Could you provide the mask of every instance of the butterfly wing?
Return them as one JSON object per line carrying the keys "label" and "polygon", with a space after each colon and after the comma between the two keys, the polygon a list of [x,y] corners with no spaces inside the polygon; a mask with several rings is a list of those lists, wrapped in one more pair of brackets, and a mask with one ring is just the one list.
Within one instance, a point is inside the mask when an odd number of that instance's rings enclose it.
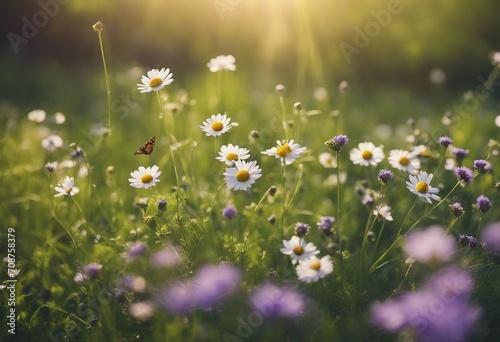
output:
{"label": "butterfly wing", "polygon": [[134,152],[134,155],[140,154],[151,155],[153,151],[156,137],[154,136],[153,136],[142,146]]}

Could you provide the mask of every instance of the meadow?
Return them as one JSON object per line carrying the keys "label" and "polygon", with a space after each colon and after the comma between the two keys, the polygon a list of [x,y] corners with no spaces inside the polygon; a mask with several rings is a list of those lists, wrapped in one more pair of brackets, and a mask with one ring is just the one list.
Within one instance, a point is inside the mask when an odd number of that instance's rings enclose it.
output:
{"label": "meadow", "polygon": [[[40,83],[15,99],[0,103],[2,176],[1,199],[2,300],[0,336],[6,341],[385,341],[493,341],[498,334],[500,295],[499,139],[498,75],[500,71],[500,52],[481,55],[489,71],[467,83],[467,89],[447,89],[443,70],[435,69],[417,86],[378,83],[361,77],[325,79],[330,67],[319,55],[298,57],[293,72],[265,72],[242,50],[211,54],[201,47],[187,68],[176,68],[163,59],[152,62],[153,67],[127,62],[113,64],[113,38],[104,21],[84,28],[93,34],[94,67],[71,71],[59,66],[26,68]],[[215,11],[218,15],[241,11],[233,0]],[[3,64],[4,77],[11,79],[15,73]],[[399,14],[396,7],[387,7],[387,13]]]}

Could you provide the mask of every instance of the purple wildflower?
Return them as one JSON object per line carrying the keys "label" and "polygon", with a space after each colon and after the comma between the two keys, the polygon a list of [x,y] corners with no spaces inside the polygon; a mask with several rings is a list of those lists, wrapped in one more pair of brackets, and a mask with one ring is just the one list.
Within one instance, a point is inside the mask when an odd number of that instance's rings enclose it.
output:
{"label": "purple wildflower", "polygon": [[459,234],[458,242],[463,245],[469,246],[470,248],[474,248],[476,247],[478,243],[476,238],[472,236],[467,235]]}
{"label": "purple wildflower", "polygon": [[293,318],[301,316],[304,312],[305,306],[305,300],[303,295],[292,288],[286,287],[279,287],[268,283],[255,290],[251,296],[250,301],[253,307],[263,315],[266,317],[282,317]]}
{"label": "purple wildflower", "polygon": [[461,204],[462,203],[456,202],[450,205],[449,206],[449,207],[454,215],[455,217],[459,217],[463,215],[464,214],[464,210]]}
{"label": "purple wildflower", "polygon": [[82,156],[83,156],[83,150],[80,148],[78,147],[77,146],[71,154],[72,158],[76,159]]}
{"label": "purple wildflower", "polygon": [[183,315],[187,314],[190,311],[194,304],[193,299],[193,288],[192,283],[188,282],[179,282],[181,281],[171,284],[163,290],[159,297],[159,300],[163,307],[164,307],[170,312],[174,314]]}
{"label": "purple wildflower", "polygon": [[237,216],[237,211],[235,207],[231,205],[227,205],[223,210],[223,216],[226,218],[231,219]]}
{"label": "purple wildflower", "polygon": [[51,162],[47,162],[45,166],[48,172],[53,172],[57,167],[58,163],[57,161],[53,161]]}
{"label": "purple wildflower", "polygon": [[483,195],[480,195],[476,200],[475,208],[483,212],[484,213],[488,212],[492,207],[492,203],[488,198]]}
{"label": "purple wildflower", "polygon": [[98,277],[101,269],[103,266],[100,264],[95,263],[91,263],[84,267],[84,272],[90,279],[94,279]]}
{"label": "purple wildflower", "polygon": [[197,272],[193,281],[193,299],[197,306],[204,308],[208,308],[210,307],[223,297],[234,290],[241,280],[241,272],[232,263],[222,263],[218,265],[206,265]]}
{"label": "purple wildflower", "polygon": [[468,272],[454,267],[449,267],[432,276],[429,280],[429,286],[415,292],[407,293],[401,297],[373,304],[371,312],[372,322],[390,332],[394,332],[410,328],[416,332],[420,341],[463,341],[467,339],[474,325],[478,321],[481,312],[479,308],[469,304],[469,294],[473,287],[473,282]]}
{"label": "purple wildflower", "polygon": [[130,260],[132,260],[143,255],[146,251],[147,250],[147,246],[142,242],[135,242],[135,243],[131,245],[128,249],[128,256]]}
{"label": "purple wildflower", "polygon": [[438,139],[438,140],[441,145],[446,148],[452,143],[452,139],[451,138],[446,136],[443,136]]}
{"label": "purple wildflower", "polygon": [[330,216],[323,216],[317,224],[318,229],[319,229],[327,236],[329,236],[333,234],[333,225],[335,221],[335,218]]}
{"label": "purple wildflower", "polygon": [[181,257],[175,248],[170,246],[164,248],[157,252],[152,255],[150,261],[151,266],[157,268],[167,268],[175,266],[181,262]]}
{"label": "purple wildflower", "polygon": [[417,230],[413,231],[406,236],[403,249],[409,257],[417,261],[425,263],[428,262],[439,261],[446,262],[450,260],[456,249],[455,239],[451,236],[446,234],[446,231],[440,226],[435,225],[423,230]]}
{"label": "purple wildflower", "polygon": [[464,182],[465,183],[470,183],[474,177],[474,175],[473,171],[466,167],[456,167],[454,171],[455,174],[458,179],[459,180]]}
{"label": "purple wildflower", "polygon": [[309,231],[310,230],[310,226],[308,224],[301,222],[297,222],[295,226],[295,235],[302,237],[306,235]]}
{"label": "purple wildflower", "polygon": [[382,184],[386,184],[393,179],[393,172],[385,169],[381,170],[380,170],[378,174],[378,179]]}
{"label": "purple wildflower", "polygon": [[458,164],[460,165],[462,161],[469,153],[469,151],[464,149],[453,147],[450,151],[454,154]]}
{"label": "purple wildflower", "polygon": [[348,137],[345,135],[336,135],[331,139],[325,142],[325,145],[333,150],[337,152],[340,152],[344,146],[346,146],[349,141]]}
{"label": "purple wildflower", "polygon": [[485,248],[489,250],[492,249],[500,249],[500,221],[490,224],[483,229],[481,235],[481,241],[485,244]]}
{"label": "purple wildflower", "polygon": [[474,160],[473,163],[473,167],[478,170],[480,170],[484,169],[487,164],[487,161],[485,160]]}

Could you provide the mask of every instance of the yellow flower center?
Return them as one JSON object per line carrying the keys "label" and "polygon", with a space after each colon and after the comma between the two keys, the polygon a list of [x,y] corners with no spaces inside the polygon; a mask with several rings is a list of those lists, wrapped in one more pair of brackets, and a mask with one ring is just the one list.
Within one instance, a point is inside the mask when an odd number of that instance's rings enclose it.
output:
{"label": "yellow flower center", "polygon": [[415,187],[418,192],[424,194],[425,194],[429,191],[428,190],[429,185],[425,182],[421,181],[422,182],[417,183]]}
{"label": "yellow flower center", "polygon": [[149,85],[152,89],[153,88],[157,87],[162,84],[162,79],[157,77],[152,79],[151,78]]}
{"label": "yellow flower center", "polygon": [[276,152],[279,157],[284,158],[292,153],[292,150],[288,144],[287,142],[286,144],[285,144],[278,148]]}
{"label": "yellow flower center", "polygon": [[304,252],[304,250],[302,246],[295,246],[293,250],[294,254],[298,255],[302,255]]}
{"label": "yellow flower center", "polygon": [[223,123],[222,123],[218,121],[212,123],[211,127],[213,131],[221,131],[224,127]]}
{"label": "yellow flower center", "polygon": [[238,155],[234,153],[229,153],[226,155],[226,159],[230,161],[237,161],[238,159]]}
{"label": "yellow flower center", "polygon": [[72,190],[72,188],[67,188],[66,191],[67,194],[70,194]]}
{"label": "yellow flower center", "polygon": [[246,170],[239,170],[236,174],[236,179],[240,182],[245,182],[249,180],[250,176],[249,172]]}
{"label": "yellow flower center", "polygon": [[316,271],[320,269],[321,265],[321,264],[319,260],[317,260],[315,261],[310,264],[310,268],[316,270]]}
{"label": "yellow flower center", "polygon": [[406,167],[407,166],[410,164],[410,159],[407,157],[401,157],[399,160],[399,164]]}
{"label": "yellow flower center", "polygon": [[368,150],[363,150],[365,151],[362,151],[361,155],[364,160],[370,160],[373,156],[372,152]]}
{"label": "yellow flower center", "polygon": [[141,182],[144,183],[149,183],[153,180],[153,176],[150,174],[144,174],[141,178]]}
{"label": "yellow flower center", "polygon": [[430,151],[428,150],[424,150],[420,152],[420,155],[424,157],[430,157],[431,155]]}

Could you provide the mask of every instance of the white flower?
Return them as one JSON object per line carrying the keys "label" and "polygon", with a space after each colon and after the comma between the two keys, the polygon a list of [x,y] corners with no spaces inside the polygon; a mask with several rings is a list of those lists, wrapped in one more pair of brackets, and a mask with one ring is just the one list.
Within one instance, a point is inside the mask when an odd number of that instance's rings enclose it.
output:
{"label": "white flower", "polygon": [[64,114],[60,112],[58,112],[53,114],[53,119],[56,124],[60,124],[64,123],[66,119]]}
{"label": "white flower", "polygon": [[391,212],[391,207],[386,205],[383,205],[373,210],[373,214],[378,218],[379,221],[387,220],[385,221],[393,221],[393,218]]}
{"label": "white flower", "polygon": [[46,113],[44,110],[38,109],[36,109],[32,111],[27,114],[29,120],[35,122],[40,123],[44,121],[46,117]]}
{"label": "white flower", "polygon": [[145,302],[138,302],[130,304],[129,308],[129,312],[131,316],[140,321],[148,321],[152,316],[154,312],[154,307],[151,303]]}
{"label": "white flower", "polygon": [[287,142],[283,143],[277,139],[277,147],[274,147],[261,153],[266,155],[273,156],[281,160],[282,165],[288,165],[294,162],[295,159],[299,158],[302,154],[306,152],[306,147],[302,147],[298,144],[294,143],[294,139]]}
{"label": "white flower", "polygon": [[138,170],[131,172],[130,174],[132,178],[128,179],[132,187],[139,188],[143,188],[148,189],[148,188],[156,185],[156,183],[160,181],[158,178],[161,174],[161,171],[157,171],[159,170],[158,166],[154,165],[155,166],[145,168],[142,166],[139,167]]}
{"label": "white flower", "polygon": [[60,147],[63,145],[63,141],[61,137],[56,135],[51,135],[44,139],[43,139],[41,143],[43,147],[47,150],[51,152]]}
{"label": "white flower", "polygon": [[315,282],[324,277],[332,272],[334,267],[329,255],[326,255],[319,259],[315,256],[311,256],[311,257],[305,260],[301,261],[299,265],[297,265],[296,270],[297,275],[300,280],[307,283]]}
{"label": "white flower", "polygon": [[397,169],[405,171],[411,174],[416,174],[420,166],[420,160],[417,158],[415,153],[403,150],[396,149],[396,150],[390,150],[388,159],[391,166]]}
{"label": "white flower", "polygon": [[431,152],[430,151],[426,145],[420,145],[412,147],[412,152],[416,155],[418,155],[424,157],[429,157],[431,156]]}
{"label": "white flower", "polygon": [[218,114],[216,115],[211,115],[211,117],[207,119],[203,122],[203,126],[198,126],[203,130],[207,136],[219,136],[228,131],[234,126],[230,123],[231,119],[225,114]]}
{"label": "white flower", "polygon": [[223,70],[227,70],[232,71],[236,70],[235,61],[235,60],[234,56],[230,55],[220,55],[216,57],[211,59],[209,63],[207,63],[207,66],[211,72],[217,72]]}
{"label": "white flower", "polygon": [[290,255],[292,259],[292,264],[297,264],[297,263],[309,258],[320,252],[313,243],[307,243],[304,239],[297,236],[293,236],[289,241],[283,240],[284,247],[279,250],[286,255]]}
{"label": "white flower", "polygon": [[143,75],[141,80],[142,84],[137,84],[138,89],[141,93],[154,91],[158,91],[167,85],[171,84],[173,81],[172,75],[169,68],[162,68],[161,70],[153,69],[147,72],[147,76]]}
{"label": "white flower", "polygon": [[376,147],[373,143],[369,142],[363,142],[358,144],[358,148],[355,148],[350,151],[350,158],[353,163],[365,166],[376,165],[383,160],[385,156],[383,152],[382,147]]}
{"label": "white flower", "polygon": [[409,175],[410,181],[406,181],[407,187],[410,191],[421,198],[429,203],[432,203],[431,199],[438,201],[442,198],[434,194],[439,193],[439,189],[431,187],[430,183],[433,177],[433,174],[428,174],[425,172],[421,171],[417,176]]}
{"label": "white flower", "polygon": [[74,187],[74,178],[72,177],[66,177],[58,186],[54,188],[58,193],[54,197],[59,197],[64,195],[71,196],[75,195],[79,192],[79,188],[78,187]]}
{"label": "white flower", "polygon": [[500,66],[500,52],[494,52],[492,56],[492,61],[493,65],[495,65]]}
{"label": "white flower", "polygon": [[332,154],[328,152],[324,152],[319,155],[319,161],[322,166],[326,168],[335,168],[337,167],[337,163],[336,159]]}
{"label": "white flower", "polygon": [[237,145],[228,144],[230,145],[224,145],[220,147],[219,156],[215,158],[220,161],[225,163],[230,166],[234,165],[234,162],[238,160],[244,160],[250,158],[249,150],[245,148],[241,148]]}
{"label": "white flower", "polygon": [[230,168],[226,168],[225,172],[223,173],[225,182],[230,189],[239,190],[246,190],[251,187],[252,183],[253,185],[257,179],[261,177],[261,170],[258,165],[256,161],[247,162],[240,160],[234,161],[234,167]]}

